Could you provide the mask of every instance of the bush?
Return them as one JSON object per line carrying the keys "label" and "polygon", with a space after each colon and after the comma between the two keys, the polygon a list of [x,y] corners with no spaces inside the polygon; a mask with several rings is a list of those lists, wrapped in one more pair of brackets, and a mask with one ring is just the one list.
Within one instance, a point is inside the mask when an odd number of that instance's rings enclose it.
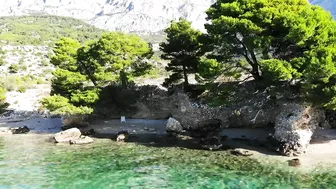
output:
{"label": "bush", "polygon": [[2,66],[6,64],[6,63],[3,58],[4,57],[0,57],[0,66]]}
{"label": "bush", "polygon": [[47,60],[43,59],[41,63],[42,66],[45,67],[49,66],[49,62]]}
{"label": "bush", "polygon": [[45,84],[47,82],[41,78],[37,78],[37,79],[36,83],[39,84]]}
{"label": "bush", "polygon": [[94,111],[92,110],[94,109],[84,106],[77,107],[70,103],[68,99],[59,95],[55,95],[53,96],[47,97],[43,99],[42,98],[41,104],[42,102],[42,107],[48,109],[51,113],[59,115],[71,115],[86,114],[90,114]]}
{"label": "bush", "polygon": [[20,65],[24,65],[24,58],[23,57],[21,58],[20,59],[18,63]]}
{"label": "bush", "polygon": [[19,92],[21,93],[25,93],[27,91],[27,87],[25,86],[20,86],[18,89]]}
{"label": "bush", "polygon": [[14,75],[10,75],[5,77],[0,77],[0,82],[1,86],[2,86],[9,91],[18,91],[23,92],[25,91],[23,88],[29,89],[34,87],[34,85],[38,84],[43,81],[39,78],[34,77],[36,76],[30,75],[24,76],[22,77]]}
{"label": "bush", "polygon": [[9,68],[9,73],[18,73],[20,69],[20,66],[17,64],[12,64]]}
{"label": "bush", "polygon": [[1,87],[0,88],[0,113],[3,113],[5,110],[9,105],[6,101],[6,96],[7,90],[5,88]]}
{"label": "bush", "polygon": [[23,66],[20,66],[19,70],[27,71],[28,67],[25,65],[21,65]]}

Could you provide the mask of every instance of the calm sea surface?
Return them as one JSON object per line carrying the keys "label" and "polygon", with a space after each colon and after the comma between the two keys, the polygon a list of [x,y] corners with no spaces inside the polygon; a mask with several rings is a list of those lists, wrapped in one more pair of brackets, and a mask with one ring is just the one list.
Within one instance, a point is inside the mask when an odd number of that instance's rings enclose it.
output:
{"label": "calm sea surface", "polygon": [[145,145],[125,143],[121,144],[108,139],[97,140],[92,144],[79,146],[73,145],[56,145],[49,141],[47,135],[30,134],[14,136],[0,136],[0,189],[11,188],[37,189],[42,188],[98,189],[111,188],[150,188],[154,189],[165,188],[191,188],[195,189],[214,188],[243,189],[262,189],[267,188],[271,189],[310,188],[319,189],[328,188],[336,188],[336,172],[332,171],[325,173],[312,172],[308,174],[273,166],[262,165],[256,161],[246,158],[229,155],[225,151],[219,152],[214,152],[199,150],[191,150],[174,147],[156,147]]}

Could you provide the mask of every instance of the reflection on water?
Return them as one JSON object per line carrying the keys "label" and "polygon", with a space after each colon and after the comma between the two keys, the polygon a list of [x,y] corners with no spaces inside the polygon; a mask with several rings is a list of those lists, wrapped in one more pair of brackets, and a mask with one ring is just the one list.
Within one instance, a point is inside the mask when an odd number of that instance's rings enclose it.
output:
{"label": "reflection on water", "polygon": [[81,189],[90,188],[195,188],[230,188],[234,189],[269,188],[333,188],[336,184],[334,172],[320,174],[314,173],[309,174],[298,173],[294,171],[266,166],[261,166],[258,162],[241,157],[231,156],[224,152],[214,152],[195,150],[189,150],[177,148],[161,148],[149,147],[133,144],[119,143],[106,139],[97,140],[92,144],[80,146],[63,144],[54,144],[47,139],[51,136],[27,134],[18,136],[0,136],[0,188],[77,188]]}

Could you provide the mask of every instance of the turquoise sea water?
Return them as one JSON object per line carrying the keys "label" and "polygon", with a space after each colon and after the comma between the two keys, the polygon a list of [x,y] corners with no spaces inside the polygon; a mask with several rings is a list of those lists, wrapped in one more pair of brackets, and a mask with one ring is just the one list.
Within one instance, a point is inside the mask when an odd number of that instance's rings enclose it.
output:
{"label": "turquoise sea water", "polygon": [[83,189],[90,188],[94,189],[113,188],[150,188],[154,189],[163,188],[214,188],[245,189],[280,188],[278,189],[303,188],[336,188],[336,173],[332,171],[325,173],[314,172],[310,173],[302,173],[288,169],[282,169],[275,167],[263,165],[251,159],[229,155],[225,152],[215,152],[183,149],[176,147],[153,147],[137,144],[117,143],[108,139],[98,140],[92,144],[80,146],[72,145],[57,145],[47,140],[47,135],[22,135],[20,136],[0,136],[0,188],[31,188],[35,189],[44,188],[60,188]]}

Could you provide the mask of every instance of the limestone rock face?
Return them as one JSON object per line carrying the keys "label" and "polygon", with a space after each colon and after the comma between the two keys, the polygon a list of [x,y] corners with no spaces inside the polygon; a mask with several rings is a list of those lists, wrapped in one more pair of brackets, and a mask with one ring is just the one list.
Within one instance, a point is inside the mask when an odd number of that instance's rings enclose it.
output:
{"label": "limestone rock face", "polygon": [[69,143],[71,141],[75,141],[80,139],[81,135],[81,134],[80,130],[76,128],[71,128],[73,129],[69,129],[55,134],[54,137],[53,137],[56,143]]}
{"label": "limestone rock face", "polygon": [[[184,129],[191,130],[199,130],[203,128],[216,120],[216,122],[220,122],[219,126],[227,122],[228,116],[230,112],[228,108],[220,108],[222,107],[213,108],[206,105],[201,104],[194,102],[189,98],[187,94],[181,92],[177,92],[170,96],[170,100],[173,104],[174,109],[170,110],[173,117],[179,120]],[[210,124],[211,126],[214,124]]]}
{"label": "limestone rock face", "polygon": [[183,127],[181,126],[180,122],[173,118],[169,118],[166,125],[166,132],[170,134],[182,133],[181,132],[183,131]]}
{"label": "limestone rock face", "polygon": [[289,156],[295,155],[299,155],[305,153],[310,141],[314,131],[325,119],[323,111],[301,104],[292,103],[288,104],[284,104],[281,109],[281,113],[277,116],[275,122],[275,126],[274,139],[279,143],[278,150],[281,154]]}

